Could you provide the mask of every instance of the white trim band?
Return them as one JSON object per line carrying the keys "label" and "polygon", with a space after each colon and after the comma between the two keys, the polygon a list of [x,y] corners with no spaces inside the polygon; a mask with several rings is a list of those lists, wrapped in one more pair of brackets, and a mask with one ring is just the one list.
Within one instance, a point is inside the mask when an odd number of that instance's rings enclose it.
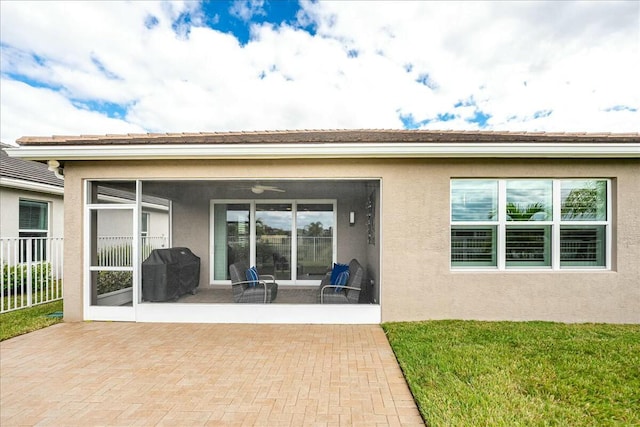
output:
{"label": "white trim band", "polygon": [[58,186],[30,181],[17,179],[12,178],[0,177],[0,187],[4,187],[25,190],[46,193],[58,195],[64,195],[64,188]]}
{"label": "white trim band", "polygon": [[488,158],[502,157],[545,158],[640,158],[640,143],[394,143],[309,143],[287,144],[186,144],[96,145],[25,146],[5,150],[10,156],[31,160],[47,160],[53,158],[61,160],[118,160],[201,159],[269,159],[302,158]]}

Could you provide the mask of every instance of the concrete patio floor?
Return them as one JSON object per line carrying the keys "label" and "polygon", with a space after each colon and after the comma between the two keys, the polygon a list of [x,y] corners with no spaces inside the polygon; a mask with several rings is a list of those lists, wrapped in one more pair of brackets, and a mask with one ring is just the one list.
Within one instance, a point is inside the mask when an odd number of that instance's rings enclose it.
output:
{"label": "concrete patio floor", "polygon": [[191,426],[243,425],[276,426],[320,426],[357,425],[424,426],[423,422],[384,333],[378,325],[273,325],[183,324],[85,322],[81,323],[63,323],[0,343],[0,425],[103,426]]}

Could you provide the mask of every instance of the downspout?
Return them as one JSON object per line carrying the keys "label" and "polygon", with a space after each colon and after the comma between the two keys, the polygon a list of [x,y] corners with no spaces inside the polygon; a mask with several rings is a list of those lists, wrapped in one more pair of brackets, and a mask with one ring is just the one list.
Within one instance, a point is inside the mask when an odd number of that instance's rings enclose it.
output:
{"label": "downspout", "polygon": [[59,161],[55,160],[56,159],[52,159],[47,162],[48,166],[48,170],[54,173],[55,176],[59,179],[64,180],[64,170]]}

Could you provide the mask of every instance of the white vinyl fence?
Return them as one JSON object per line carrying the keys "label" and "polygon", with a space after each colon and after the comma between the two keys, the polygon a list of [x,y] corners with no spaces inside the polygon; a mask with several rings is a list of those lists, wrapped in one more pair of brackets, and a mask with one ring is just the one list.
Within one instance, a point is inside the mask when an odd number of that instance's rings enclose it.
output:
{"label": "white vinyl fence", "polygon": [[0,238],[0,264],[2,271],[0,278],[0,313],[11,311],[57,300],[62,299],[63,283],[63,238]]}
{"label": "white vinyl fence", "polygon": [[[2,271],[0,278],[0,313],[16,310],[62,299],[63,295],[63,238],[0,238],[0,264]],[[100,266],[131,266],[131,259],[132,237],[98,237],[98,260]],[[152,250],[167,247],[167,237],[142,237],[142,260],[146,259]]]}
{"label": "white vinyl fence", "polygon": [[[115,267],[132,266],[131,250],[133,241],[133,237],[129,236],[100,236],[97,241],[98,257],[98,266],[105,267],[103,266]],[[157,249],[166,248],[168,244],[167,238],[163,236],[157,237],[148,236],[150,237],[142,237],[142,254],[141,261],[143,261],[148,257],[152,250]]]}

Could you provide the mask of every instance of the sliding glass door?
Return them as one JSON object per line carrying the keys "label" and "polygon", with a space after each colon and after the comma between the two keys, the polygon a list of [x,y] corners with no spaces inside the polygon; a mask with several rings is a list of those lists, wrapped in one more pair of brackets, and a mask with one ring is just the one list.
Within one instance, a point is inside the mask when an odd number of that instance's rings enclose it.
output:
{"label": "sliding glass door", "polygon": [[264,201],[252,200],[250,201],[211,201],[212,242],[211,265],[213,266],[211,275],[212,283],[226,283],[229,279],[228,268],[230,264],[240,260],[245,261],[248,266],[255,265],[260,273],[274,275],[279,283],[298,284],[312,284],[318,282],[334,262],[336,235],[335,225],[336,205],[335,201]]}
{"label": "sliding glass door", "polygon": [[258,271],[262,274],[270,274],[280,280],[291,280],[292,250],[292,203],[277,203],[263,204],[256,204],[256,242],[255,247],[256,251],[255,264]]}

